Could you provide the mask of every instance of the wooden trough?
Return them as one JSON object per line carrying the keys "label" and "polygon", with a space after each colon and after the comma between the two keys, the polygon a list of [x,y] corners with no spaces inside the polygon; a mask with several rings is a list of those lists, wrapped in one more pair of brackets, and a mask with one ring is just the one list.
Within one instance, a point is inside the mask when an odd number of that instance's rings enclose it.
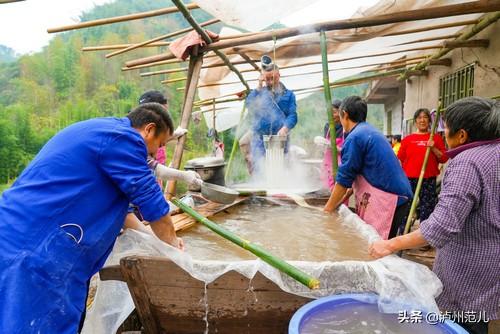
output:
{"label": "wooden trough", "polygon": [[287,333],[288,323],[295,311],[311,299],[294,295],[283,291],[274,283],[259,273],[251,280],[234,271],[228,272],[206,286],[204,282],[195,279],[169,259],[156,257],[131,256],[121,259],[120,266],[113,266],[102,269],[100,273],[101,280],[120,280],[126,282],[131,293],[139,317],[143,327],[143,333],[203,333],[207,327],[210,333]]}

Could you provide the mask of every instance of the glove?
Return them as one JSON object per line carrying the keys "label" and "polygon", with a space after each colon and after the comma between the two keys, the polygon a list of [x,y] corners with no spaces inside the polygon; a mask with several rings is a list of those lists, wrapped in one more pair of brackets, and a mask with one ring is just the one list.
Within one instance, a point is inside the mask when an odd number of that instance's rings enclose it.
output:
{"label": "glove", "polygon": [[325,138],[321,136],[315,136],[313,140],[314,144],[320,146],[325,146],[330,147],[331,145],[330,141]]}
{"label": "glove", "polygon": [[191,185],[201,185],[202,182],[201,177],[199,174],[193,171],[182,171],[164,166],[165,165],[158,164],[154,172],[157,177],[165,181],[170,180],[181,180]]}
{"label": "glove", "polygon": [[197,173],[193,171],[181,171],[182,175],[181,174],[181,179],[189,185],[194,185],[201,186],[201,185],[203,182],[200,175]]}
{"label": "glove", "polygon": [[183,128],[179,126],[180,127],[177,127],[172,136],[173,138],[177,139],[182,136],[186,134],[188,131],[188,130]]}

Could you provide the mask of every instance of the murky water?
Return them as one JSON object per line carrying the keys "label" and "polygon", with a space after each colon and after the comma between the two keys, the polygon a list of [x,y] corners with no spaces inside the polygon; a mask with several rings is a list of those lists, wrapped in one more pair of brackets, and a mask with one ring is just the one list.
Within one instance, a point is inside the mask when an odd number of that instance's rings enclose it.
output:
{"label": "murky water", "polygon": [[301,327],[300,333],[303,334],[413,334],[417,333],[422,334],[435,334],[448,333],[437,325],[432,325],[425,322],[425,316],[419,323],[399,322],[397,314],[387,314],[379,313],[376,305],[366,304],[348,304],[341,305],[336,307],[334,311],[330,310],[325,310],[316,312],[308,319],[304,323]]}
{"label": "murky water", "polygon": [[[368,244],[351,225],[342,222],[338,216],[324,214],[323,212],[292,205],[284,205],[280,206],[257,202],[258,203],[244,204],[230,208],[227,213],[220,213],[211,219],[237,235],[261,246],[280,258],[287,260],[318,261],[370,260],[367,252]],[[207,228],[199,224],[189,230],[178,234],[185,240],[186,249],[195,259],[204,260],[222,260],[226,261],[256,259],[253,254],[231,243]]]}

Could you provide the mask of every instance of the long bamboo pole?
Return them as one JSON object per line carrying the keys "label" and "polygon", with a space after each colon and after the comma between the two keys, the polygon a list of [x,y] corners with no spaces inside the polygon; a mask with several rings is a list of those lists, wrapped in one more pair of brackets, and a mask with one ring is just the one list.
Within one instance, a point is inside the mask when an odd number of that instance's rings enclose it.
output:
{"label": "long bamboo pole", "polygon": [[270,265],[311,289],[318,289],[320,285],[320,281],[316,278],[315,278],[283,260],[280,259],[260,246],[238,236],[203,216],[187,205],[175,198],[170,199],[173,204],[180,208],[186,213],[211,230],[221,236],[255,255]]}
{"label": "long bamboo pole", "polygon": [[231,151],[227,166],[226,165],[225,176],[225,181],[227,182],[232,168],[232,164],[238,147],[239,147],[239,138],[237,138],[238,131],[244,117],[244,115],[246,107],[246,103],[243,103],[243,106],[240,114],[240,118],[235,131],[235,135]]}
{"label": "long bamboo pole", "polygon": [[[161,9],[126,15],[108,18],[99,19],[90,21],[82,22],[75,24],[47,29],[47,33],[53,33],[66,31],[109,24],[114,23],[134,20],[146,18],[168,14],[175,13],[179,11],[176,7],[169,7]],[[197,4],[193,3],[186,6],[189,10],[200,8]]]}
{"label": "long bamboo pole", "polygon": [[336,141],[336,134],[335,125],[332,113],[332,100],[331,95],[329,74],[328,63],[328,57],[326,36],[325,31],[321,30],[320,35],[320,41],[322,61],[323,79],[324,94],[325,98],[327,117],[329,125],[330,143],[331,145],[332,171],[331,171],[333,179],[335,179],[337,173],[338,167],[337,150]]}
{"label": "long bamboo pole", "polygon": [[[121,71],[127,71],[144,68],[148,68],[152,66],[162,65],[166,65],[174,63],[178,63],[180,62],[176,59],[175,58],[175,62],[171,60],[162,61],[157,63],[153,63],[149,64],[139,65],[135,67],[122,67]],[[183,60],[182,62],[184,62]]]}
{"label": "long bamboo pole", "polygon": [[[94,51],[102,51],[117,50],[126,48],[136,44],[114,44],[112,45],[90,46],[82,47],[81,51],[85,52]],[[161,47],[170,45],[170,42],[155,42],[157,43],[153,43],[143,46],[146,47]]]}
{"label": "long bamboo pole", "polygon": [[[480,20],[480,22],[475,25],[469,30],[461,34],[455,41],[465,41],[469,39],[500,19],[500,11],[487,15]],[[445,47],[435,54],[428,59],[410,69],[413,70],[420,70],[425,69],[428,65],[430,60],[434,59],[438,59],[442,57],[454,49]],[[408,78],[407,72],[400,76],[399,80],[404,80]]]}
{"label": "long bamboo pole", "polygon": [[433,37],[418,39],[407,42],[395,44],[390,46],[399,46],[403,45],[420,43],[439,40],[444,40],[457,37],[461,34],[449,34],[447,35],[442,35]]}
{"label": "long bamboo pole", "polygon": [[[134,50],[138,48],[146,46],[152,43],[160,41],[165,39],[174,37],[194,30],[194,28],[186,28],[181,30],[159,36],[137,44],[132,45],[123,49],[104,55],[108,58],[121,54]],[[200,23],[201,27],[210,25],[221,22],[219,19],[213,19]]]}
{"label": "long bamboo pole", "polygon": [[[195,48],[192,54],[190,58],[190,68],[192,69],[189,74],[188,88],[185,94],[180,127],[187,129],[190,121],[193,105],[203,60],[203,55],[196,55],[194,52],[198,52],[197,48]],[[180,166],[184,149],[184,145],[186,140],[186,136],[181,136],[178,140],[176,145],[172,162],[172,167],[178,169]],[[170,180],[168,183],[165,194],[168,200],[175,195],[176,184],[175,180]]]}
{"label": "long bamboo pole", "polygon": [[[316,32],[323,30],[328,31],[363,27],[376,26],[394,23],[431,19],[477,13],[491,12],[500,10],[500,0],[488,0],[484,1],[477,1],[412,10],[398,12],[374,16],[334,21],[296,27],[278,29],[260,34],[212,43],[206,47],[204,51],[227,48],[273,40],[273,38],[283,39],[284,38]],[[155,56],[138,59],[128,62],[126,66],[132,66],[139,65],[146,62],[157,61],[175,58],[171,51],[167,53]]]}
{"label": "long bamboo pole", "polygon": [[[430,153],[432,147],[428,146],[426,149],[423,164],[420,173],[411,207],[407,219],[404,231],[404,235],[408,233],[411,227],[412,218],[415,212],[422,184]],[[433,139],[441,113],[441,105],[439,105],[436,113],[434,121],[432,125],[431,132],[428,140],[433,140]]]}

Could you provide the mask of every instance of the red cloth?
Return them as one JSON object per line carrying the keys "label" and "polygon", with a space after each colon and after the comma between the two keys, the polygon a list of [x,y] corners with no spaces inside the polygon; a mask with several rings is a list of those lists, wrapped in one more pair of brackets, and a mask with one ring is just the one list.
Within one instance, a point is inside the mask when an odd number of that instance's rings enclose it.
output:
{"label": "red cloth", "polygon": [[[399,160],[402,162],[402,167],[408,178],[418,178],[423,164],[428,141],[430,137],[430,133],[422,134],[415,133],[406,137],[402,140],[398,155]],[[439,134],[435,134],[433,139],[434,141],[434,146],[443,153],[442,157],[439,160],[431,150],[429,157],[427,166],[424,174],[424,178],[435,177],[439,174],[439,169],[438,167],[439,163],[444,163],[448,160],[448,156],[446,154],[444,141]]]}
{"label": "red cloth", "polygon": [[[173,41],[169,46],[170,51],[179,59],[185,60],[189,56],[191,48],[196,45],[198,45],[202,47],[206,45],[201,36],[194,30],[184,36]],[[210,31],[206,30],[205,31],[208,35],[213,41],[218,41],[219,35]]]}

